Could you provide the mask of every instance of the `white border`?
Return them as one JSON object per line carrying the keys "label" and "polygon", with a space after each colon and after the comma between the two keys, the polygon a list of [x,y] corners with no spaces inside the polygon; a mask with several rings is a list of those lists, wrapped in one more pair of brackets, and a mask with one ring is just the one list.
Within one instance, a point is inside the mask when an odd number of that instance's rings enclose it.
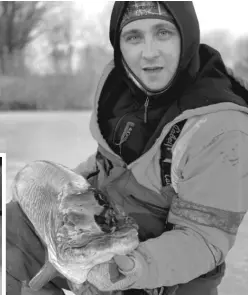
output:
{"label": "white border", "polygon": [[6,293],[6,154],[4,153],[0,153],[0,157],[2,158],[2,267],[2,295],[5,295]]}

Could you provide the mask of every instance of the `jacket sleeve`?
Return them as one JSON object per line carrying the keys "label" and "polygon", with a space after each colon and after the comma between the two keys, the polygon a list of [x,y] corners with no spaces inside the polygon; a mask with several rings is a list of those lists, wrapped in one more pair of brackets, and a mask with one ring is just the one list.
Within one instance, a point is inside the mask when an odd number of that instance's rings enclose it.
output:
{"label": "jacket sleeve", "polygon": [[[148,240],[142,244],[149,255],[149,274],[146,278],[146,284],[151,287],[162,286],[170,286],[190,281],[195,278],[210,271],[225,260],[227,254],[234,244],[238,228],[248,208],[248,134],[240,131],[232,131],[224,132],[203,145],[195,146],[185,152],[184,162],[181,172],[181,177],[178,183],[177,195],[172,202],[168,221],[176,226],[174,230],[163,233],[160,237]],[[143,282],[137,282],[137,286],[141,284]]]}
{"label": "jacket sleeve", "polygon": [[95,174],[96,172],[97,174],[98,167],[97,169],[96,158],[96,153],[90,155],[85,161],[80,163],[78,166],[73,169],[73,171],[81,175],[86,178],[90,178],[90,176]]}

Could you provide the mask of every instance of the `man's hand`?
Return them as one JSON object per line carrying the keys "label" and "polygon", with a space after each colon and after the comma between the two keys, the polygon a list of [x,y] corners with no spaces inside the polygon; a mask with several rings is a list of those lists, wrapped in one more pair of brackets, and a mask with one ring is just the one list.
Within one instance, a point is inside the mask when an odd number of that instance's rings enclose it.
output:
{"label": "man's hand", "polygon": [[125,290],[130,288],[132,284],[136,282],[142,275],[142,264],[136,259],[123,255],[117,255],[109,262],[104,263],[97,265],[91,269],[88,275],[87,279],[92,285],[96,286],[99,290],[104,291]]}
{"label": "man's hand", "polygon": [[134,261],[127,256],[125,255],[116,255],[114,258],[114,260],[117,265],[119,269],[119,270],[124,271],[129,271],[133,269],[135,264]]}
{"label": "man's hand", "polygon": [[153,260],[148,247],[147,246],[145,241],[139,244],[138,248],[130,253],[126,255],[116,255],[111,261],[94,266],[88,273],[87,280],[93,285],[102,291],[113,291],[117,290],[138,289],[153,289],[158,287],[157,278],[158,277],[157,270],[157,265]]}

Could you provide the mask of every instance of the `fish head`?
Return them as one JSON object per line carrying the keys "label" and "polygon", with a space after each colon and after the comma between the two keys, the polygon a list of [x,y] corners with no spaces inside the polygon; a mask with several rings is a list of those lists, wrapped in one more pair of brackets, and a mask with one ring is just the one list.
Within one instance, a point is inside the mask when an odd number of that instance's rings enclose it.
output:
{"label": "fish head", "polygon": [[[72,180],[63,191],[56,206],[55,210],[52,210],[50,227],[51,231],[50,236],[55,247],[57,256],[61,264],[68,265],[75,264],[85,268],[90,268],[97,264],[110,260],[115,255],[124,255],[135,249],[139,245],[138,234],[138,226],[133,218],[127,215],[122,208],[98,190],[87,184],[78,186],[78,182],[74,185]],[[82,177],[81,182],[88,182]]]}

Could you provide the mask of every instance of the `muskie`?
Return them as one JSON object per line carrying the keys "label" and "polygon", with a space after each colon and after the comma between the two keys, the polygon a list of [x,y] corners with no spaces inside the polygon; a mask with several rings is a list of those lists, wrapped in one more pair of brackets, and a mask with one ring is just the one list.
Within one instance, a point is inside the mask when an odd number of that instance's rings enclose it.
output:
{"label": "muskie", "polygon": [[101,193],[90,185],[85,178],[62,165],[46,161],[36,161],[26,166],[16,175],[13,185],[13,197],[20,205],[22,209],[33,225],[37,233],[47,249],[47,261],[38,274],[30,281],[29,285],[33,290],[38,290],[44,286],[48,281],[53,279],[58,274],[62,275],[68,280],[69,284],[73,291],[78,290],[87,279],[87,274],[92,267],[98,264],[111,260],[114,255],[124,255],[133,250],[138,246],[138,226],[132,218],[127,216],[119,206],[110,201]]}

